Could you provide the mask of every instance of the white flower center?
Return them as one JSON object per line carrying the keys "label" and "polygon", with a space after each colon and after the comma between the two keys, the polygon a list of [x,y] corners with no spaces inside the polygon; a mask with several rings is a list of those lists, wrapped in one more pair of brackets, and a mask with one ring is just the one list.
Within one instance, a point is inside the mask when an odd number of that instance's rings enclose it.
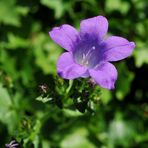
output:
{"label": "white flower center", "polygon": [[90,66],[90,62],[89,62],[91,59],[92,57],[93,59],[92,55],[94,51],[96,48],[95,46],[91,46],[93,47],[87,51],[89,52],[85,53],[82,54],[82,59],[81,59],[79,64],[83,65],[84,66],[89,67]]}

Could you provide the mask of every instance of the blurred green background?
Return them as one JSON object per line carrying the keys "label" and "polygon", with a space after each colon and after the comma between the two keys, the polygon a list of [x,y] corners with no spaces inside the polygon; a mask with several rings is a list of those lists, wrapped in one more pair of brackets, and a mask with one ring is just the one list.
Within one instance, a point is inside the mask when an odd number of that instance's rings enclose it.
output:
{"label": "blurred green background", "polygon": [[[5,144],[14,139],[26,148],[148,148],[148,106],[147,102],[148,96],[148,9],[148,0],[0,0],[0,147],[5,147]],[[87,97],[93,101],[91,103],[96,99],[98,103],[95,104],[94,111],[83,111],[83,109],[70,108],[69,104],[73,104],[70,95],[65,96],[64,93],[71,91],[76,95],[80,88],[70,90],[71,82],[65,81],[59,78],[56,74],[56,63],[58,56],[64,51],[50,39],[48,32],[52,27],[61,25],[66,23],[74,26],[79,29],[80,20],[95,16],[102,15],[106,16],[109,22],[109,34],[124,37],[136,43],[136,48],[131,57],[122,61],[114,63],[118,69],[119,75],[116,84],[116,89],[112,91],[108,91],[100,88],[94,88],[95,97]],[[48,94],[44,99],[43,94],[39,93],[38,86],[44,83],[48,85]]]}

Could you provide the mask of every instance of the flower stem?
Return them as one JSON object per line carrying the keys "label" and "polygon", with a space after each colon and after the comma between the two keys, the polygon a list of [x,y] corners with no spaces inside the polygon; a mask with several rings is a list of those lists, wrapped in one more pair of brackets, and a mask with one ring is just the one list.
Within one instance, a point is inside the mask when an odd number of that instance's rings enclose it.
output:
{"label": "flower stem", "polygon": [[68,94],[69,93],[71,89],[73,84],[73,80],[69,80],[69,85],[67,89],[66,90],[66,94]]}

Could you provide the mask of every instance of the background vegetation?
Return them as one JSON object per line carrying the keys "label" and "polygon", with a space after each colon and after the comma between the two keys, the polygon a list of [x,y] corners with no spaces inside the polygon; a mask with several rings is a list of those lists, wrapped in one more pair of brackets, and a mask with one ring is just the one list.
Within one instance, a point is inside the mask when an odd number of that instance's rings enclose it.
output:
{"label": "background vegetation", "polygon": [[[147,102],[148,96],[148,78],[147,80],[148,68],[148,0],[20,0],[1,0],[0,3],[0,147],[5,147],[5,144],[14,139],[23,147],[28,148],[119,148],[148,148],[148,106]],[[56,61],[63,49],[56,45],[49,37],[48,32],[53,27],[66,23],[74,26],[79,29],[80,20],[95,16],[102,15],[107,17],[109,21],[109,33],[127,38],[128,40],[136,42],[136,48],[132,56],[125,60],[115,63],[119,73],[118,79],[116,85],[116,89],[112,91],[108,91],[98,87],[93,87],[85,80],[66,81],[58,77],[56,73]],[[49,88],[39,91],[38,86],[45,83]]]}

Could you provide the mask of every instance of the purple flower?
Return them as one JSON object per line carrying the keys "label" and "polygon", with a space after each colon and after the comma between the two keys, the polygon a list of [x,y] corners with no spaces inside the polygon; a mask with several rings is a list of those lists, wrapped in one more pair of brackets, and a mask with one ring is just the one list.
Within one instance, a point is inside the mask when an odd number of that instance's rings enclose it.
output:
{"label": "purple flower", "polygon": [[130,42],[126,39],[121,37],[115,36],[111,36],[106,39],[105,36],[108,30],[108,22],[106,18],[102,16],[98,16],[81,21],[80,25],[80,29],[79,33],[76,29],[69,25],[65,24],[59,27],[55,27],[49,34],[53,41],[60,45],[62,47],[68,51],[64,53],[59,57],[57,64],[57,71],[60,76],[66,79],[74,79],[80,77],[92,77],[98,85],[99,84],[102,88],[113,89],[114,85],[117,78],[117,71],[115,67],[109,62],[121,60],[129,56],[132,52],[135,46],[135,42]]}

